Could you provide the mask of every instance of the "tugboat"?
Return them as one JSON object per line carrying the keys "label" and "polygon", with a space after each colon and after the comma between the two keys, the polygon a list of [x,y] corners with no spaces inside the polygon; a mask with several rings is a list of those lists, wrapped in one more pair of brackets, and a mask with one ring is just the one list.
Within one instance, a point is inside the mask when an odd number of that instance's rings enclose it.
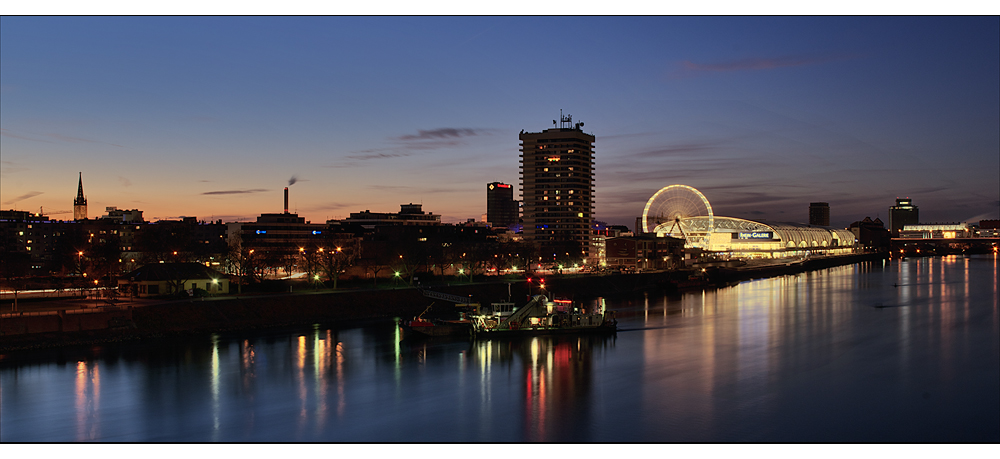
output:
{"label": "tugboat", "polygon": [[612,333],[617,330],[617,323],[613,312],[604,310],[603,304],[595,311],[588,311],[574,306],[572,302],[567,300],[549,301],[545,295],[535,295],[522,307],[516,308],[513,303],[494,303],[488,308],[479,308],[468,316],[474,334],[477,338],[490,337],[530,335],[541,335],[597,332]]}

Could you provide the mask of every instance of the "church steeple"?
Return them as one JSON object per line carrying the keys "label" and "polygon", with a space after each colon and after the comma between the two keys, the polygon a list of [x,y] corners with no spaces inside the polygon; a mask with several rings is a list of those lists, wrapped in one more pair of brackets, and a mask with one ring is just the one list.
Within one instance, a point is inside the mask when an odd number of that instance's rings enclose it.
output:
{"label": "church steeple", "polygon": [[83,193],[82,178],[82,172],[80,172],[77,197],[74,201],[74,220],[83,220],[87,219],[87,201]]}

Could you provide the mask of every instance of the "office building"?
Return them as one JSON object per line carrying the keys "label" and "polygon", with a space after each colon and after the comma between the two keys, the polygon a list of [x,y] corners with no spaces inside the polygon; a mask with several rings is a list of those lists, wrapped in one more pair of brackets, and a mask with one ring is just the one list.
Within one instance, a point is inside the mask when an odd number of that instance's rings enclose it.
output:
{"label": "office building", "polygon": [[892,237],[899,237],[899,234],[905,225],[915,225],[919,223],[919,214],[918,207],[912,204],[911,198],[896,198],[896,205],[889,208],[889,228]]}
{"label": "office building", "polygon": [[524,240],[534,243],[542,259],[551,262],[561,259],[581,259],[588,263],[595,262],[591,244],[591,224],[594,214],[594,148],[595,136],[582,132],[583,123],[572,124],[572,116],[560,117],[559,126],[540,132],[521,132],[519,136],[521,144],[520,152],[521,197],[523,208],[523,230]]}
{"label": "office building", "polygon": [[829,204],[825,202],[815,202],[810,203],[809,212],[809,224],[817,226],[830,226],[830,211]]}
{"label": "office building", "polygon": [[515,225],[518,221],[518,207],[517,202],[514,198],[514,187],[509,184],[505,184],[501,182],[492,182],[487,185],[487,209],[486,220],[492,227],[510,227]]}

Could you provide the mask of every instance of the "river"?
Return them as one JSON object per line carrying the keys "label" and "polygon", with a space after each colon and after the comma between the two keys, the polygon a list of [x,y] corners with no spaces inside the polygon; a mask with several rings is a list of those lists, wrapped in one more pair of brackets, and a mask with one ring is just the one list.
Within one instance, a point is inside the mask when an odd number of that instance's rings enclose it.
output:
{"label": "river", "polygon": [[837,443],[1000,442],[1000,324],[997,257],[985,256],[917,258],[862,263],[795,275],[749,281],[716,290],[668,296],[653,293],[595,299],[617,314],[620,331],[613,336],[582,336],[491,341],[403,339],[393,322],[349,329],[312,328],[16,354],[0,363],[0,442],[832,442]]}

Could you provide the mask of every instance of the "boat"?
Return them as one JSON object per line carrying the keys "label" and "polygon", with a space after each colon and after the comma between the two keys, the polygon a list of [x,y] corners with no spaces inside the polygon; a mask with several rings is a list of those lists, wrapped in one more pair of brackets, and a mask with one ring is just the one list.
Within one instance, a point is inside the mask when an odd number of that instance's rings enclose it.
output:
{"label": "boat", "polygon": [[513,302],[493,303],[488,307],[479,307],[467,316],[471,324],[473,333],[477,338],[506,336],[562,334],[596,332],[616,332],[617,322],[612,311],[606,311],[603,304],[595,310],[590,311],[576,306],[569,300],[550,301],[545,295],[535,295],[522,307],[515,307]]}
{"label": "boat", "polygon": [[463,319],[455,320],[445,320],[437,319],[431,320],[423,319],[419,317],[404,323],[405,328],[416,335],[433,337],[446,336],[469,336],[472,332],[472,322]]}
{"label": "boat", "polygon": [[[447,336],[470,336],[472,332],[471,320],[466,319],[466,312],[460,312],[458,320],[432,319],[424,319],[423,316],[435,305],[432,302],[422,313],[411,320],[402,323],[404,330],[412,333],[413,335],[429,337]],[[465,306],[479,306],[474,304],[466,304]]]}

